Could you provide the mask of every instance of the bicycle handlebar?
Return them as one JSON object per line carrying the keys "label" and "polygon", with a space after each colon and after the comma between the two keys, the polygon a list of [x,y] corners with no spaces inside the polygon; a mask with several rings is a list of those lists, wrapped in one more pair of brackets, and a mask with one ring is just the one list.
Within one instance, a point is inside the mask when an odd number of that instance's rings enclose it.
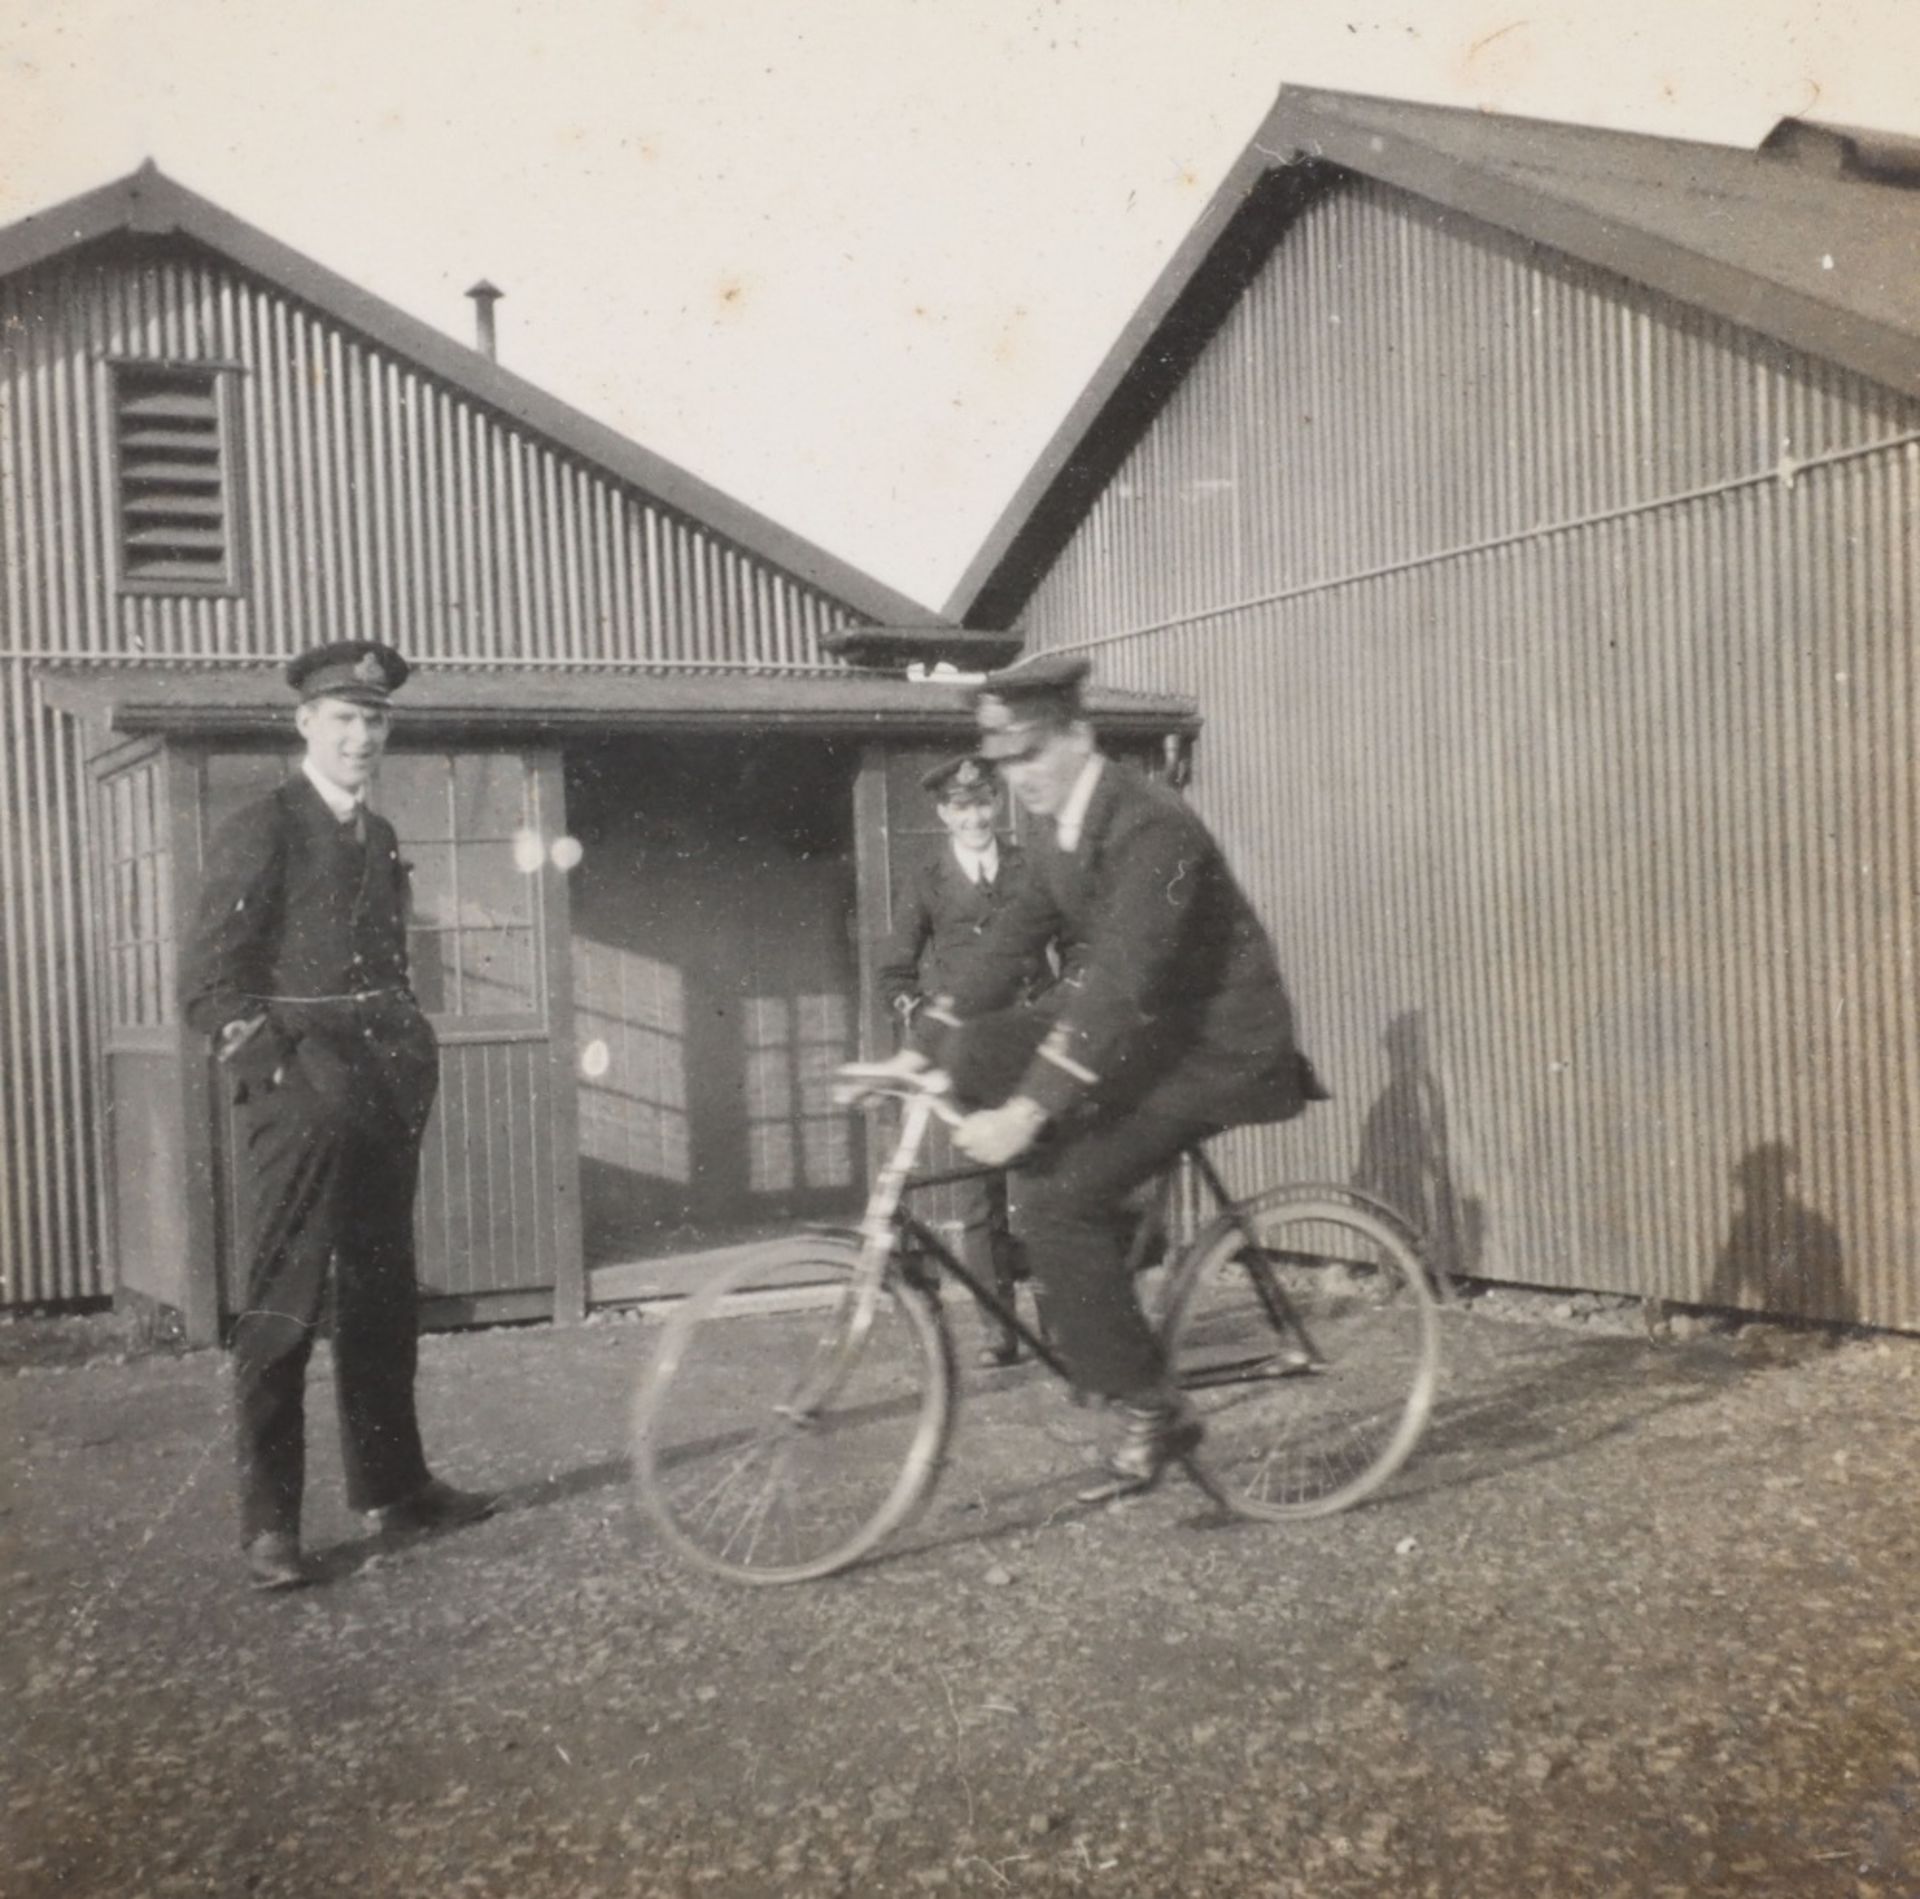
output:
{"label": "bicycle handlebar", "polygon": [[904,1069],[889,1063],[855,1063],[842,1064],[837,1070],[833,1093],[836,1106],[851,1107],[868,1105],[877,1098],[924,1102],[936,1117],[950,1127],[956,1127],[966,1116],[950,1099],[951,1081],[945,1072],[936,1068]]}

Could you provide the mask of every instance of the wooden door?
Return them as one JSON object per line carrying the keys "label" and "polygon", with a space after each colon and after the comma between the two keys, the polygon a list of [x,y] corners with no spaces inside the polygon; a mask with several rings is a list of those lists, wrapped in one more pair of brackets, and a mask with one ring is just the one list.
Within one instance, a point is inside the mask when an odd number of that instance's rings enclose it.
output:
{"label": "wooden door", "polygon": [[549,1293],[556,1318],[577,1318],[585,1311],[578,1210],[577,1110],[572,1079],[573,1037],[564,789],[558,753],[547,749],[409,750],[390,754],[382,769],[376,804],[395,826],[413,885],[408,949],[413,986],[441,1041],[441,1087],[423,1151],[418,1232],[422,1297],[452,1303],[439,1317],[499,1318],[543,1310]]}
{"label": "wooden door", "polygon": [[197,872],[196,779],[190,763],[155,739],[114,746],[96,759],[94,866],[98,896],[98,981],[108,1270],[115,1292],[179,1311],[190,1343],[207,1344],[216,1340],[221,1319],[212,1070],[204,1039],[183,1024],[177,995],[179,939],[188,910],[182,873]]}
{"label": "wooden door", "polygon": [[[372,802],[394,825],[412,878],[409,954],[412,983],[440,1041],[440,1090],[424,1141],[416,1231],[421,1290],[431,1324],[543,1315],[578,1318],[585,1308],[580,1246],[566,872],[553,847],[567,832],[558,754],[545,749],[396,747],[383,762]],[[204,762],[200,802],[205,836],[238,807],[298,767],[287,749],[213,753]],[[245,1263],[236,1256],[238,1167],[224,1137],[227,1162],[225,1284],[227,1310],[236,1310]]]}

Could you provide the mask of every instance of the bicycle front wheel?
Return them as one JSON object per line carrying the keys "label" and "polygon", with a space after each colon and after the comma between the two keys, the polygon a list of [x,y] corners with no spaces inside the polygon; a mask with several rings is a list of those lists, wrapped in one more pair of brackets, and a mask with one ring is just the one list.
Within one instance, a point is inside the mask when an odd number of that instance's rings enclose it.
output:
{"label": "bicycle front wheel", "polygon": [[1198,1460],[1223,1501],[1238,1515],[1268,1520],[1307,1518],[1338,1512],[1370,1494],[1400,1468],[1424,1429],[1439,1375],[1438,1313],[1414,1237],[1390,1210],[1342,1188],[1281,1188],[1229,1209],[1177,1269],[1165,1299],[1162,1333],[1172,1368],[1207,1429]]}
{"label": "bicycle front wheel", "polygon": [[765,1264],[746,1262],[710,1282],[669,1320],[637,1396],[634,1425],[634,1470],[641,1497],[665,1541],[680,1555],[707,1571],[747,1584],[779,1584],[818,1579],[855,1563],[904,1522],[927,1492],[944,1456],[952,1405],[952,1346],[931,1301],[891,1269],[878,1291],[861,1295],[857,1249],[828,1243],[802,1261],[782,1264],[780,1292],[765,1289]]}

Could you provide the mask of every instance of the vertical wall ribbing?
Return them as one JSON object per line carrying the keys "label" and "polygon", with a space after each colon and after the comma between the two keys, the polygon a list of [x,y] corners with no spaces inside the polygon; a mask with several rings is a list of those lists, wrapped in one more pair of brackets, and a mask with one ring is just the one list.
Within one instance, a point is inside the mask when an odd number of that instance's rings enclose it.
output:
{"label": "vertical wall ribbing", "polygon": [[[278,291],[200,254],[139,255],[97,249],[0,281],[0,781],[7,812],[0,840],[0,1307],[98,1295],[102,1282],[87,831],[89,789],[76,733],[39,703],[30,665],[49,656],[113,660],[280,656],[327,639],[376,634],[435,660],[675,665],[715,660],[777,669],[825,664],[818,636],[857,616],[590,465],[568,455]],[[105,431],[109,363],[123,356],[228,364],[235,378],[245,585],[232,596],[131,594],[116,589],[110,550],[115,513]]]}
{"label": "vertical wall ribbing", "polygon": [[1371,1178],[1437,1231],[1457,1264],[1489,1276],[1920,1327],[1919,1020],[1914,999],[1916,820],[1911,761],[1920,598],[1920,404],[1407,196],[1359,184],[1319,204],[1297,224],[1093,509],[1022,616],[1036,648],[1088,644],[1110,684],[1196,693],[1206,720],[1194,790],[1275,931],[1313,1046],[1339,1098],[1301,1123],[1228,1144],[1238,1168]]}

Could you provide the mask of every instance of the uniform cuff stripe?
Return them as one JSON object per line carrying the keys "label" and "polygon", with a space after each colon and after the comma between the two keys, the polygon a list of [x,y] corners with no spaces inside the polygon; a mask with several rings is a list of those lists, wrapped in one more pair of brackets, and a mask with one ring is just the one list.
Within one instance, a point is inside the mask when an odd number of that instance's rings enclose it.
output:
{"label": "uniform cuff stripe", "polygon": [[1052,1063],[1085,1086],[1094,1086],[1100,1079],[1097,1074],[1069,1057],[1062,1050],[1044,1044],[1038,1051],[1040,1057]]}

